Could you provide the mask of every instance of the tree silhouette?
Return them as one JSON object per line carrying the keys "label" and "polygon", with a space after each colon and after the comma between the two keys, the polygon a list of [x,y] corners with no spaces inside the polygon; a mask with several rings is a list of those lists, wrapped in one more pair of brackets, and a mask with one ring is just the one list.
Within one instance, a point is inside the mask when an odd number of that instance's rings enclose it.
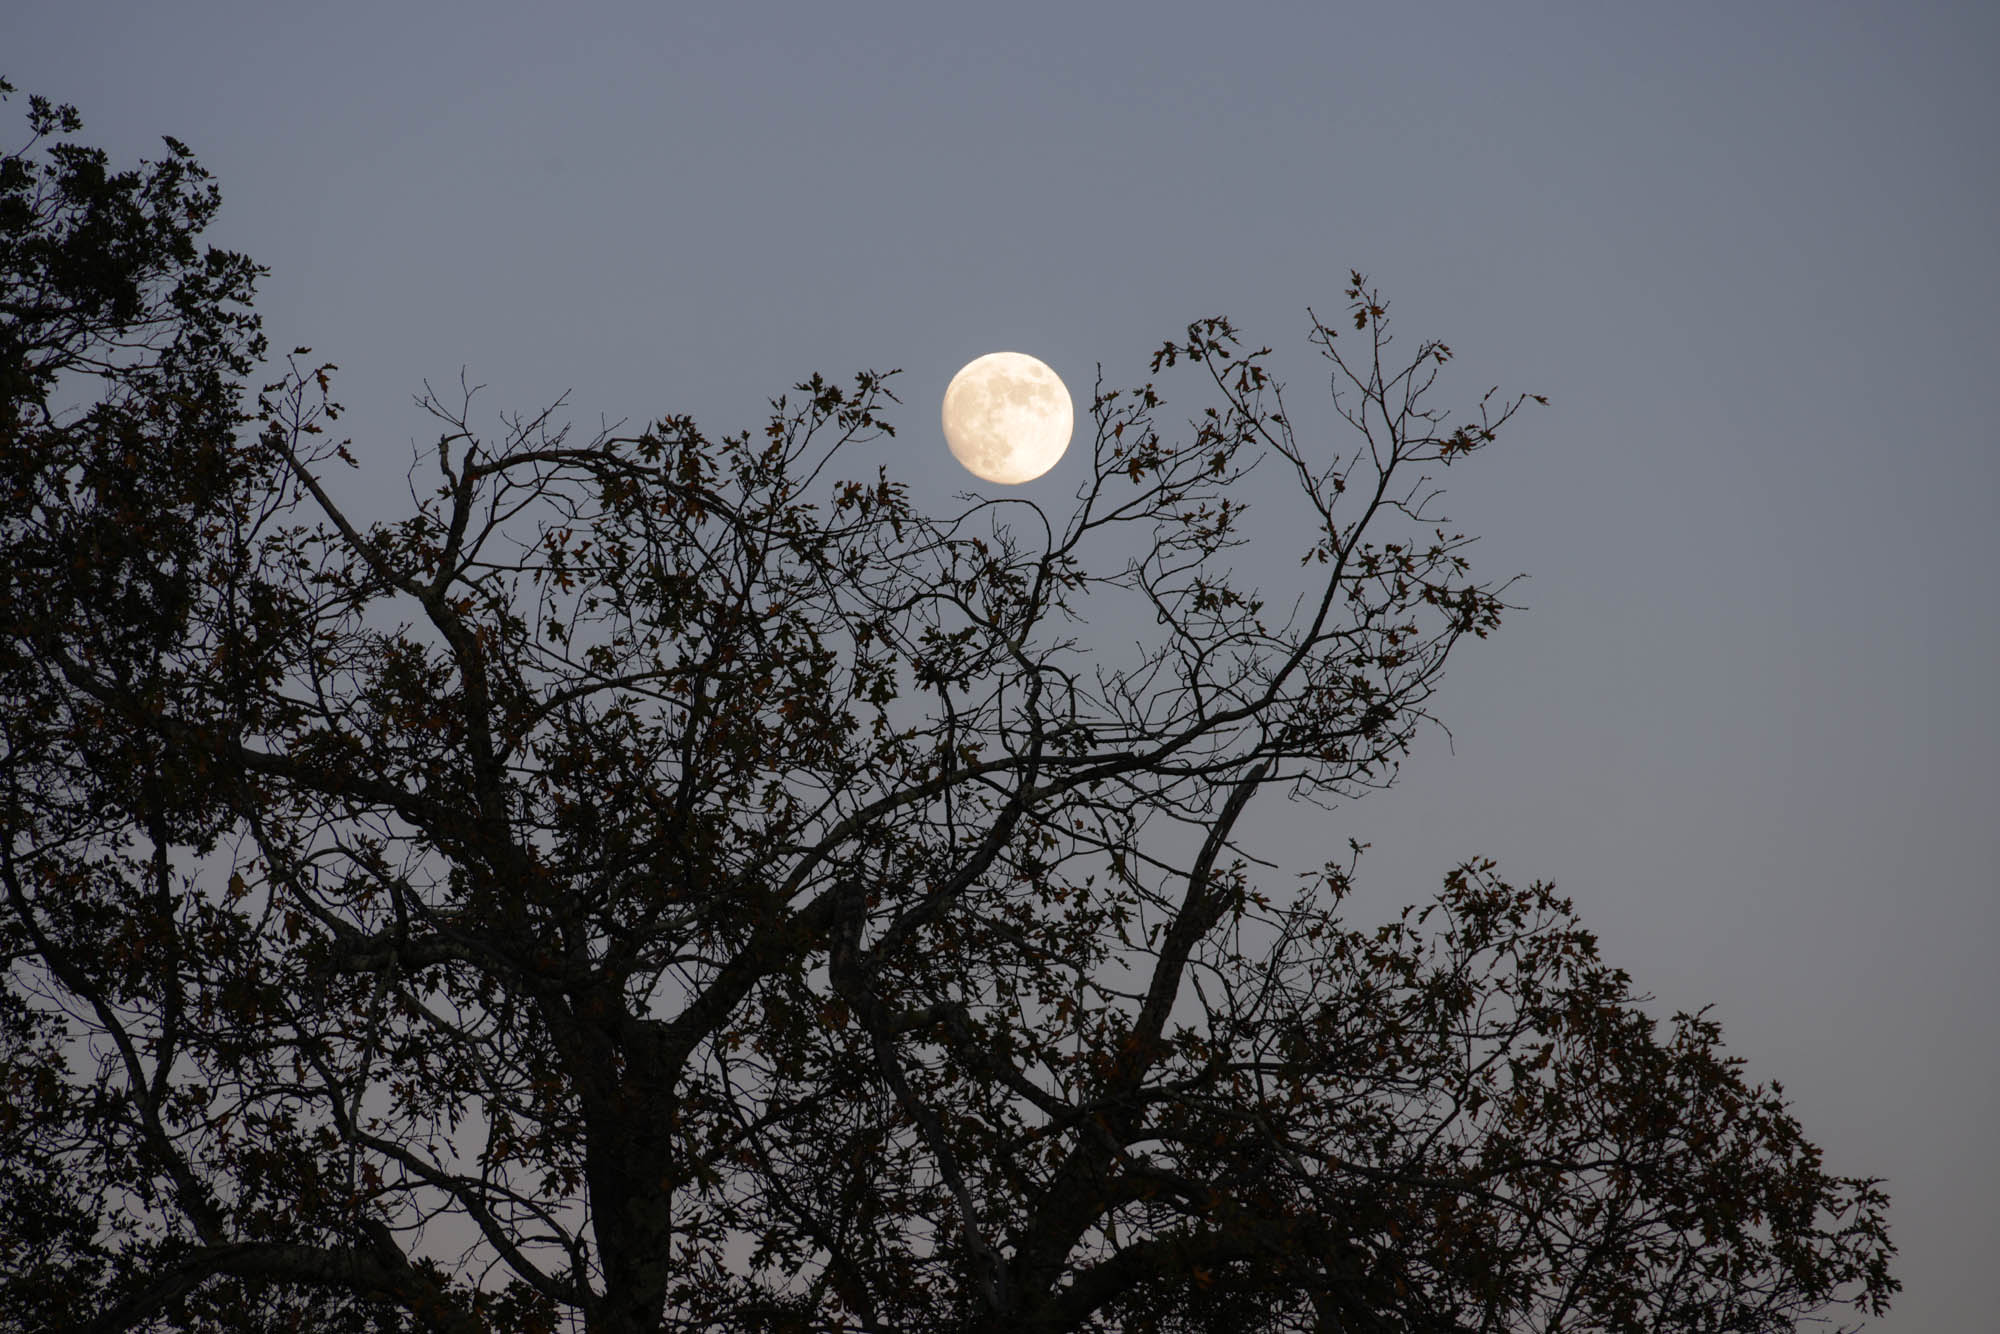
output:
{"label": "tree silhouette", "polygon": [[[336,501],[329,367],[301,361],[254,398],[240,386],[262,355],[248,259],[195,245],[218,196],[185,148],[126,173],[72,142],[75,112],[31,99],[32,142],[0,164],[0,697],[5,1093],[0,1109],[0,1300],[20,1329],[1777,1331],[1833,1301],[1879,1312],[1896,1288],[1878,1183],[1828,1175],[1774,1086],[1748,1083],[1706,1013],[1657,1022],[1553,891],[1462,866],[1430,905],[1370,931],[1341,917],[1355,847],[1300,883],[1270,882],[1236,832],[1256,800],[1339,802],[1391,781],[1454,649],[1499,624],[1502,589],[1474,581],[1428,477],[1489,445],[1523,401],[1489,394],[1467,418],[1431,406],[1443,343],[1392,356],[1386,301],[1357,273],[1340,324],[1312,321],[1346,443],[1294,426],[1267,361],[1219,317],[1196,322],[1153,359],[1202,406],[1177,428],[1156,385],[1096,392],[1083,481],[1067,514],[979,497],[941,518],[851,459],[888,430],[889,376],[799,384],[758,432],[714,439],[685,417],[578,440],[546,413],[480,435],[465,401],[441,403],[402,518],[366,523]],[[1305,527],[1247,523],[1250,494],[1293,506]],[[1091,627],[1133,622],[1150,636],[1126,651],[1093,640]]]}

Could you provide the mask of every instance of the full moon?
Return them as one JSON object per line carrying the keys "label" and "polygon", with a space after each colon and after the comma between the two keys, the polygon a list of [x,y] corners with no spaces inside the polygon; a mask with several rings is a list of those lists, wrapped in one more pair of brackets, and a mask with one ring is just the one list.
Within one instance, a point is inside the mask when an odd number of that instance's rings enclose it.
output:
{"label": "full moon", "polygon": [[943,399],[942,427],[952,453],[965,468],[986,481],[1010,485],[1024,483],[1042,475],[1057,463],[1069,445],[1074,421],[1072,400],[1064,384],[1052,369],[1034,357],[1014,352],[998,352],[979,357],[965,366],[952,378]]}

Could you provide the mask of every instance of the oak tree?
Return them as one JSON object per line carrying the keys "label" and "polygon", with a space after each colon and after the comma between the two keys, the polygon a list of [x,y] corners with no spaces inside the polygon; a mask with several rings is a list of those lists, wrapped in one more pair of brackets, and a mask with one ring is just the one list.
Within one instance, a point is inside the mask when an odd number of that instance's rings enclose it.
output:
{"label": "oak tree", "polygon": [[1067,508],[983,497],[931,514],[868,449],[891,431],[891,377],[801,383],[756,431],[715,437],[680,415],[583,439],[547,413],[477,430],[467,401],[427,400],[441,424],[396,515],[358,515],[338,498],[357,450],[335,439],[329,368],[295,356],[259,395],[243,387],[262,357],[249,259],[197,245],[218,195],[184,147],[127,171],[72,141],[74,112],[32,99],[29,144],[0,161],[0,921],[8,968],[0,1002],[0,1325],[17,1329],[649,1331],[658,1330],[1783,1330],[1832,1302],[1879,1312],[1895,1289],[1880,1184],[1828,1173],[1775,1086],[1749,1080],[1705,1012],[1657,1020],[1553,890],[1464,865],[1430,904],[1370,930],[1343,915],[1355,848],[1301,879],[1266,865],[1238,834],[1258,802],[1343,803],[1392,780],[1455,650],[1499,624],[1502,588],[1475,579],[1429,479],[1488,448],[1524,401],[1492,393],[1458,416],[1434,404],[1445,344],[1392,345],[1387,302],[1357,273],[1340,320],[1311,322],[1338,432],[1293,420],[1269,354],[1205,318],[1157,350],[1151,384],[1096,390]]}

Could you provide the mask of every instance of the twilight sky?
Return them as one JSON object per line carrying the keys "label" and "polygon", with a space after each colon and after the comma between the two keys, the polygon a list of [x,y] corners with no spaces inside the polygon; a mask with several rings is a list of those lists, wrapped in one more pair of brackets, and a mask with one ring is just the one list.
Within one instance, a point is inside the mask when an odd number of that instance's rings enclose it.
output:
{"label": "twilight sky", "polygon": [[[1395,789],[1334,813],[1266,808],[1259,852],[1309,866],[1354,837],[1369,843],[1356,917],[1427,897],[1453,862],[1489,855],[1515,880],[1554,879],[1663,1013],[1711,1003],[1755,1077],[1781,1079],[1835,1172],[1889,1177],[1905,1294],[1882,1332],[1986,1329],[2000,1228],[2000,965],[1999,599],[1993,578],[2000,486],[1987,380],[2000,360],[1998,7],[1967,3],[1143,4],[107,4],[70,0],[0,16],[0,75],[82,109],[86,139],[128,161],[176,135],[219,176],[228,202],[212,237],[271,266],[261,305],[274,348],[305,344],[332,362],[368,482],[399,496],[422,383],[483,382],[486,420],[569,395],[577,426],[691,411],[716,433],[758,424],[766,399],[813,372],[902,367],[900,433],[881,460],[938,504],[968,485],[938,434],[937,403],[952,372],[978,353],[1015,348],[1054,365],[1086,408],[1095,363],[1113,384],[1141,381],[1150,352],[1194,317],[1223,312],[1263,344],[1300,405],[1325,402],[1304,311],[1337,312],[1350,267],[1382,285],[1405,337],[1442,336],[1459,353],[1444,401],[1469,402],[1492,383],[1551,396],[1492,451],[1451,472],[1447,513],[1473,533],[1484,574],[1529,573],[1510,624],[1457,659],[1437,706],[1456,739],[1426,738]],[[1059,506],[1075,483],[1076,458],[1021,493]]]}

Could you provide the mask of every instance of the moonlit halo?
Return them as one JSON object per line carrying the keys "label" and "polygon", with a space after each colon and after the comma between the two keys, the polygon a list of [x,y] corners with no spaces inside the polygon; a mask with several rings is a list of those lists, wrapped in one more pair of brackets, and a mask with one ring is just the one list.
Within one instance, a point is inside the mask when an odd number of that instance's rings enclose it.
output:
{"label": "moonlit halo", "polygon": [[996,352],[976,358],[952,378],[943,399],[942,427],[952,453],[965,468],[986,481],[1009,485],[1024,483],[1042,475],[1057,463],[1068,447],[1074,424],[1073,403],[1063,382],[1051,368],[1034,357],[1014,352]]}

